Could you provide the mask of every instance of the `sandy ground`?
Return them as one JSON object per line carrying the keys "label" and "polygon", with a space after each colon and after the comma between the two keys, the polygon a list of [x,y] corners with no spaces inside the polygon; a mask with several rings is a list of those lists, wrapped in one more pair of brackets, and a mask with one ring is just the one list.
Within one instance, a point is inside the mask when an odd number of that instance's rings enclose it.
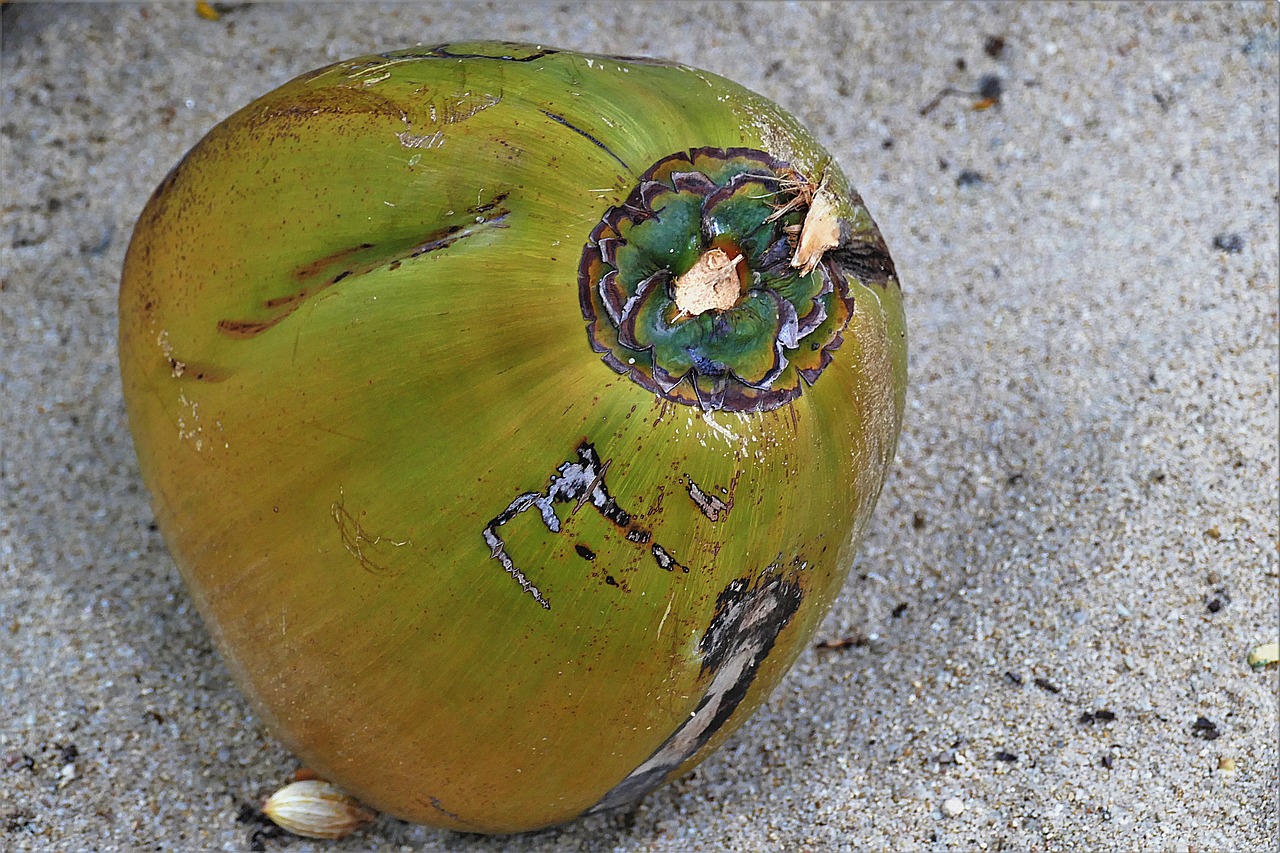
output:
{"label": "sandy ground", "polygon": [[[1251,671],[1246,653],[1277,637],[1278,65],[1277,5],[590,4],[238,4],[212,23],[184,2],[161,5],[7,5],[3,11],[3,225],[0,302],[0,847],[15,850],[221,849],[628,850],[1272,850],[1277,840],[1278,669]],[[899,458],[858,561],[819,638],[861,638],[845,650],[808,650],[775,695],[720,753],[625,817],[597,817],[529,836],[490,839],[431,830],[386,818],[339,844],[269,836],[236,817],[290,777],[297,764],[260,726],[221,664],[154,527],[127,433],[115,358],[116,287],[133,220],[166,170],[219,119],[289,78],[342,57],[479,35],[595,51],[666,56],[724,74],[774,99],[806,121],[858,185],[891,246],[908,296],[912,383]],[[999,80],[998,104],[976,110],[983,81]]]}

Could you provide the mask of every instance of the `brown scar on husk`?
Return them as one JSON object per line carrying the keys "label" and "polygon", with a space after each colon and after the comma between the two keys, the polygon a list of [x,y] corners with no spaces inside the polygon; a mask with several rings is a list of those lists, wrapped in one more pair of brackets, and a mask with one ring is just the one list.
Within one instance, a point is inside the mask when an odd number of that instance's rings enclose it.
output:
{"label": "brown scar on husk", "polygon": [[293,293],[264,300],[261,306],[273,315],[260,319],[223,319],[217,322],[217,330],[225,336],[237,339],[251,338],[271,329],[289,317],[306,302],[326,290],[349,278],[364,275],[381,268],[396,269],[405,261],[447,248],[458,242],[490,228],[505,228],[510,209],[501,204],[510,194],[505,192],[496,195],[492,200],[468,209],[466,221],[437,228],[418,239],[410,248],[396,247],[381,248],[373,243],[366,242],[339,250],[298,266],[290,273],[293,280],[310,283]]}
{"label": "brown scar on husk", "polygon": [[255,129],[268,125],[289,124],[299,122],[313,122],[316,116],[333,115],[348,119],[355,115],[365,115],[384,118],[399,118],[403,113],[395,102],[389,98],[361,87],[339,85],[289,93],[289,97],[266,98],[264,102],[256,105],[247,119],[248,124]]}
{"label": "brown scar on husk", "polygon": [[[300,265],[293,270],[292,277],[301,282],[318,277],[331,267],[342,263],[358,252],[376,248],[375,244],[365,242],[358,245],[341,249],[307,263]],[[298,294],[287,297],[280,297],[267,301],[266,305],[270,307],[285,304],[292,299],[296,299]]]}

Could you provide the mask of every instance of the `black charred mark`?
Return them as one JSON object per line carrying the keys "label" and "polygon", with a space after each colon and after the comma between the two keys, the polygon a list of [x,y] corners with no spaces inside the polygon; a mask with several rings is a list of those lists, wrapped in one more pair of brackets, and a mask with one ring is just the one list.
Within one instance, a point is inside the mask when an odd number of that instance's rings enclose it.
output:
{"label": "black charred mark", "polygon": [[252,338],[274,327],[289,317],[311,298],[350,277],[363,275],[380,268],[397,269],[403,261],[447,248],[488,228],[506,228],[505,220],[511,211],[500,204],[510,195],[505,192],[499,194],[490,202],[468,210],[466,222],[447,225],[429,232],[408,250],[397,247],[383,247],[367,242],[339,250],[296,267],[290,276],[305,286],[287,295],[264,300],[262,306],[271,316],[259,319],[222,319],[217,324],[218,331],[228,337],[239,339]]}
{"label": "black charred mark", "polygon": [[683,573],[689,573],[689,568],[681,564],[669,553],[661,546],[661,545],[654,543],[651,548],[651,553],[656,561],[660,568],[670,572],[678,568]]}
{"label": "black charred mark", "polygon": [[572,124],[562,116],[545,110],[539,110],[546,116],[557,123],[579,134],[591,142],[606,153],[621,165],[630,173],[631,168],[602,142],[598,139],[586,131]]}
{"label": "black charred mark", "polygon": [[[589,504],[603,517],[625,532],[626,539],[635,543],[648,543],[651,534],[633,524],[632,516],[622,509],[608,490],[605,479],[609,463],[601,460],[594,446],[585,440],[576,449],[576,460],[561,464],[545,492],[520,494],[506,509],[487,524],[482,535],[491,552],[491,557],[499,561],[506,571],[545,609],[550,609],[550,604],[506,552],[505,543],[498,534],[498,529],[524,511],[536,509],[548,530],[553,533],[561,532],[561,521],[555,510],[557,503],[573,503],[575,510]],[[577,553],[587,559],[595,559],[595,554],[582,545],[575,545]]]}
{"label": "black charred mark", "polygon": [[699,485],[690,478],[686,478],[689,495],[702,513],[713,523],[719,521],[722,517],[727,515],[732,506],[732,496],[727,503],[717,496],[703,491]]}
{"label": "black charred mark", "polygon": [[514,42],[496,42],[507,52],[494,54],[471,52],[459,49],[466,47],[465,43],[459,44],[442,44],[431,47],[424,51],[418,50],[397,51],[380,54],[383,59],[408,59],[429,58],[452,59],[487,59],[512,62],[529,62],[542,58],[559,54],[558,50],[546,48],[539,48],[522,55],[522,51],[527,50],[528,46]]}
{"label": "black charred mark", "polygon": [[441,803],[438,797],[432,796],[429,799],[431,806],[438,811],[454,819],[460,819],[458,815],[444,808]]}
{"label": "black charred mark", "polygon": [[489,202],[468,209],[468,213],[474,216],[481,215],[492,211],[508,198],[510,194],[509,192],[502,192]]}
{"label": "black charred mark", "polygon": [[741,704],[761,665],[772,649],[777,638],[799,609],[804,593],[798,585],[777,575],[766,574],[752,582],[747,578],[734,579],[719,595],[711,622],[699,645],[703,660],[700,677],[710,679],[706,693],[690,717],[642,764],[605,795],[590,811],[596,812],[633,803],[657,785],[705,745]]}
{"label": "black charred mark", "polygon": [[700,677],[717,671],[746,644],[759,644],[761,648],[756,666],[772,647],[774,640],[798,609],[802,598],[802,590],[798,585],[767,574],[750,586],[748,579],[742,578],[733,581],[719,594],[711,622],[699,645],[703,658]]}
{"label": "black charred mark", "polygon": [[[604,499],[598,503],[594,500],[590,501],[602,516],[619,528],[628,532],[632,532],[630,527],[632,520],[631,515],[621,508],[613,498],[603,487],[604,479],[612,460],[607,460],[600,466],[592,481],[577,499],[574,510],[575,513],[597,494],[597,490],[604,495]],[[593,447],[590,452],[595,452]]]}
{"label": "black charred mark", "polygon": [[848,276],[868,285],[874,284],[884,286],[891,280],[897,280],[896,269],[883,240],[869,241],[854,241],[850,240],[825,253],[825,257],[833,262]]}
{"label": "black charred mark", "polygon": [[577,554],[584,559],[590,561],[594,561],[597,555],[588,547],[582,544],[577,544],[574,546]]}
{"label": "black charred mark", "polygon": [[633,56],[609,54],[603,56],[603,58],[625,63],[658,67],[679,67],[679,63],[671,61],[651,57]]}

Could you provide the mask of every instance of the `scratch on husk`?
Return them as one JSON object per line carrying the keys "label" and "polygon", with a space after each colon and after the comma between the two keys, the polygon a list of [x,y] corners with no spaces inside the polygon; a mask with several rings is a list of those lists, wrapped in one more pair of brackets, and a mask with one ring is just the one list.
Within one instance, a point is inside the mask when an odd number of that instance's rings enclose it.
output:
{"label": "scratch on husk", "polygon": [[[360,522],[345,506],[345,492],[340,488],[338,499],[330,505],[330,514],[338,528],[342,543],[346,549],[360,564],[367,571],[376,575],[394,576],[402,573],[374,560],[364,552],[381,544],[385,537],[381,536],[369,537]],[[398,548],[411,544],[410,540],[400,541],[387,540],[388,544]]]}

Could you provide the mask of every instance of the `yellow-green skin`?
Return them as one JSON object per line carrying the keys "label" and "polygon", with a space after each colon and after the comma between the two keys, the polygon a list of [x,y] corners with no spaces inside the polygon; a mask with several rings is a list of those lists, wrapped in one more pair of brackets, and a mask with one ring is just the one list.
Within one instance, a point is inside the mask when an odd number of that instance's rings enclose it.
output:
{"label": "yellow-green skin", "polygon": [[[472,832],[517,832],[566,821],[593,807],[687,723],[713,685],[702,644],[721,595],[736,579],[756,590],[784,581],[801,596],[730,718],[693,754],[652,782],[675,778],[705,757],[763,701],[808,641],[842,584],[894,453],[905,393],[906,336],[898,282],[849,283],[856,307],[832,363],[794,402],[763,413],[708,412],[667,401],[610,369],[588,345],[577,288],[584,241],[606,210],[625,201],[641,172],[667,154],[701,146],[759,148],[831,183],[854,240],[880,241],[870,217],[820,145],[778,106],[724,79],[686,67],[485,42],[424,48],[342,62],[288,83],[216,126],[165,179],[141,214],[125,264],[120,299],[120,355],[130,424],[160,529],[224,657],[270,727],[311,768],[372,806],[407,820]],[[596,448],[610,496],[679,563],[667,569],[586,500],[555,505],[562,529],[554,534],[534,509],[493,528],[544,606],[497,559],[482,534],[517,496],[543,492],[583,442]],[[691,497],[690,482],[732,508],[708,514]],[[485,207],[504,192],[502,221]]]}

